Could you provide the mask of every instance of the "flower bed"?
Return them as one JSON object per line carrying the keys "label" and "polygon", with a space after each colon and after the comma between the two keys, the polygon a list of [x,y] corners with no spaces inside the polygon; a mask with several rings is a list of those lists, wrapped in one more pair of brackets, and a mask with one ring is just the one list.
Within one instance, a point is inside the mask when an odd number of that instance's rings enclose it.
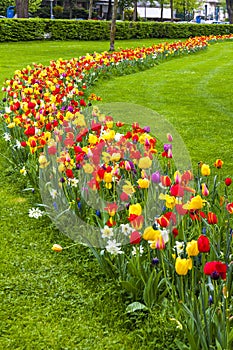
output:
{"label": "flower bed", "polygon": [[[15,163],[19,166],[22,175],[29,175],[33,184],[38,186],[38,172],[40,176],[40,189],[45,209],[54,222],[75,241],[88,245],[98,260],[104,271],[116,280],[130,294],[132,303],[128,305],[127,311],[150,310],[158,303],[170,304],[174,314],[174,320],[186,333],[191,349],[217,347],[230,349],[233,337],[230,327],[232,316],[232,223],[233,203],[231,177],[222,178],[221,171],[224,162],[219,159],[211,166],[201,163],[194,172],[190,169],[177,169],[173,156],[173,136],[168,132],[166,143],[162,144],[150,130],[135,123],[130,128],[122,122],[114,122],[113,118],[100,112],[96,106],[90,111],[87,107],[90,101],[101,99],[87,91],[94,81],[104,74],[124,74],[133,70],[152,66],[162,59],[181,54],[188,54],[207,47],[208,42],[233,38],[233,36],[192,38],[182,43],[163,44],[147,48],[108,53],[88,55],[79,59],[52,61],[49,67],[37,65],[16,72],[13,79],[6,81],[4,89],[6,93],[5,108],[2,118],[5,129],[4,137],[10,146]],[[30,210],[30,217],[38,217],[42,214],[38,209]],[[55,244],[52,250],[61,252],[64,248]]]}

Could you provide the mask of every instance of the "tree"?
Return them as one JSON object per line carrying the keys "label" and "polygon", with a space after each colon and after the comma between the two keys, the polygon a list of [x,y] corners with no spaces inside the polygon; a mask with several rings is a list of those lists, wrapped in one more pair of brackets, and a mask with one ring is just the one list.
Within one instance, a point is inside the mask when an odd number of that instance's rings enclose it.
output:
{"label": "tree", "polygon": [[[158,0],[158,2],[160,6],[161,9],[160,14],[160,19],[162,22],[163,18],[164,6],[166,4],[168,4],[168,0]],[[150,1],[150,5],[152,6],[156,6],[155,2],[154,1]]]}
{"label": "tree", "polygon": [[178,13],[179,13],[184,21],[190,18],[191,14],[192,14],[194,9],[197,9],[200,5],[201,4],[196,1],[198,0],[175,0],[174,3],[174,7],[176,8],[177,12]]}
{"label": "tree", "polygon": [[110,51],[114,51],[115,47],[114,44],[115,46],[115,40],[116,24],[117,12],[118,4],[118,0],[114,0],[112,16],[111,28],[110,35]]}
{"label": "tree", "polygon": [[230,24],[233,24],[233,0],[226,0],[226,6],[228,14],[228,16]]}
{"label": "tree", "polygon": [[112,18],[112,0],[108,0],[108,10],[106,19],[109,20]]}
{"label": "tree", "polygon": [[173,5],[173,0],[170,0],[170,4],[171,14],[171,22],[173,22],[174,18]]}
{"label": "tree", "polygon": [[88,19],[90,20],[92,18],[93,6],[93,0],[90,0],[89,5],[89,12]]}
{"label": "tree", "polygon": [[28,18],[29,1],[30,0],[15,0],[16,9],[16,13],[18,18]]}

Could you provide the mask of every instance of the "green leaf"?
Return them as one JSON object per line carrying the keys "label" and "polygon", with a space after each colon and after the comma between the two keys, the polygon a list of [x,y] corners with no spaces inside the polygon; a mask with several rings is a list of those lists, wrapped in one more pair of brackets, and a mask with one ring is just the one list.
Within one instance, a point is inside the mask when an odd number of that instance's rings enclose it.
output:
{"label": "green leaf", "polygon": [[136,285],[134,285],[128,281],[121,281],[121,284],[124,289],[125,289],[134,296],[138,295],[136,294],[141,290],[139,290],[134,286]]}
{"label": "green leaf", "polygon": [[182,342],[178,340],[175,340],[175,343],[180,350],[186,350],[187,348],[187,350],[191,348],[187,346]]}
{"label": "green leaf", "polygon": [[228,344],[229,342],[228,346],[229,344],[230,346],[233,341],[233,329],[232,329],[229,334],[228,339]]}
{"label": "green leaf", "polygon": [[126,312],[129,313],[137,311],[148,310],[147,306],[146,306],[143,304],[139,302],[134,302],[130,304],[129,304],[126,309]]}

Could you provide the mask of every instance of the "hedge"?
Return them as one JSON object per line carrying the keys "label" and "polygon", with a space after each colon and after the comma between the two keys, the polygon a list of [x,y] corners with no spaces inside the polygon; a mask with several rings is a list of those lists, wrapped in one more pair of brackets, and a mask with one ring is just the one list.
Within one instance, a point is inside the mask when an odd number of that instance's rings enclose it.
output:
{"label": "hedge", "polygon": [[[49,40],[108,40],[110,35],[110,29],[111,23],[106,21],[80,20],[59,20],[41,19],[0,19],[0,42],[13,41]],[[117,22],[116,27],[116,40],[127,39],[160,38],[187,38],[195,36],[221,35],[233,33],[233,25],[224,24],[222,25],[206,24],[178,23],[146,22]]]}

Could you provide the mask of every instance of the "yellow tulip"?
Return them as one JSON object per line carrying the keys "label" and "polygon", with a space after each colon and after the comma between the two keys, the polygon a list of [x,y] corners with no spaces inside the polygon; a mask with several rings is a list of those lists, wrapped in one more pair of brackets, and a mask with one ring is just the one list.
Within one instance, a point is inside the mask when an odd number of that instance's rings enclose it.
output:
{"label": "yellow tulip", "polygon": [[139,215],[137,216],[141,215],[142,211],[142,208],[140,204],[138,202],[137,204],[133,204],[129,206],[129,215],[133,214],[135,215]]}
{"label": "yellow tulip", "polygon": [[104,181],[107,183],[111,183],[112,181],[112,174],[110,173],[105,172],[104,175]]}
{"label": "yellow tulip", "polygon": [[199,254],[198,245],[196,240],[192,240],[192,241],[187,243],[186,250],[186,251],[189,257],[190,256],[197,256]]}
{"label": "yellow tulip", "polygon": [[83,169],[85,173],[89,174],[93,174],[92,173],[94,169],[93,166],[87,163],[83,165]]}
{"label": "yellow tulip", "polygon": [[91,144],[96,144],[98,140],[98,139],[96,135],[90,134],[89,137],[88,142]]}
{"label": "yellow tulip", "polygon": [[144,231],[144,232],[142,236],[144,240],[151,241],[153,242],[159,240],[162,236],[160,231],[158,230],[154,230],[152,226],[147,227]]}
{"label": "yellow tulip", "polygon": [[202,176],[209,176],[210,174],[210,169],[209,165],[205,164],[202,164],[201,168],[201,172]]}
{"label": "yellow tulip", "polygon": [[60,245],[56,244],[54,244],[52,248],[53,251],[57,252],[61,252],[63,249]]}
{"label": "yellow tulip", "polygon": [[138,163],[139,168],[143,169],[147,169],[151,167],[152,163],[152,160],[148,157],[143,157],[139,159],[139,165]]}
{"label": "yellow tulip", "polygon": [[177,274],[181,275],[185,275],[189,272],[187,271],[192,269],[192,259],[190,258],[186,259],[186,258],[177,257],[175,264],[175,269],[177,273]]}
{"label": "yellow tulip", "polygon": [[193,197],[190,202],[186,203],[188,204],[183,205],[183,208],[189,210],[195,210],[202,209],[203,205],[207,202],[206,201],[202,199],[200,195],[196,195],[198,196]]}
{"label": "yellow tulip", "polygon": [[122,187],[124,193],[126,193],[126,194],[131,196],[134,192],[135,194],[135,190],[134,187],[131,183],[130,181],[126,180],[125,179],[125,183]]}
{"label": "yellow tulip", "polygon": [[150,183],[150,181],[148,179],[144,178],[145,179],[140,178],[137,182],[140,188],[141,188],[145,189],[149,187]]}

